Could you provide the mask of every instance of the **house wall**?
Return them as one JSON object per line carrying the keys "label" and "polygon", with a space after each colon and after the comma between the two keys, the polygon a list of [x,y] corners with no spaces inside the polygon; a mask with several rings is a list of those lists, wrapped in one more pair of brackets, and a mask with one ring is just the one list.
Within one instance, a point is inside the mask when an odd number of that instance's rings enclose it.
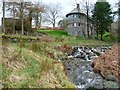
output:
{"label": "house wall", "polygon": [[[69,35],[74,36],[86,36],[87,34],[87,20],[85,15],[77,14],[72,14],[67,17],[68,21],[68,25],[66,29],[66,31],[67,31]],[[95,35],[95,31],[94,30],[93,25],[90,21],[89,24],[89,35]]]}
{"label": "house wall", "polygon": [[120,21],[117,21],[111,24],[111,28],[110,33],[114,36],[118,36],[118,23],[120,23]]}

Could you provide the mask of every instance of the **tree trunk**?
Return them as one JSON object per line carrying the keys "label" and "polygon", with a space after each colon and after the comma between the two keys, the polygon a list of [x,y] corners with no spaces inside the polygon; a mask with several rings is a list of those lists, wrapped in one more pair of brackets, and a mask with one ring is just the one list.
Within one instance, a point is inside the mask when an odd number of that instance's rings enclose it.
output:
{"label": "tree trunk", "polygon": [[40,20],[39,25],[41,28],[42,17],[42,13],[40,13]]}
{"label": "tree trunk", "polygon": [[96,26],[95,26],[97,38],[98,39],[99,32],[98,31],[98,24],[96,22]]}
{"label": "tree trunk", "polygon": [[101,32],[101,42],[103,39],[103,34]]}
{"label": "tree trunk", "polygon": [[87,12],[87,33],[89,39],[89,26],[88,15],[88,9]]}
{"label": "tree trunk", "polygon": [[2,22],[3,26],[2,24],[2,30],[4,34],[5,32],[5,2],[3,0],[3,24]]}
{"label": "tree trunk", "polygon": [[29,18],[30,30],[31,32],[32,26],[32,11],[30,11],[29,14]]}
{"label": "tree trunk", "polygon": [[118,3],[118,42],[120,42],[120,20],[119,22],[120,18],[120,0]]}
{"label": "tree trunk", "polygon": [[13,21],[14,19],[13,24],[13,35],[15,32],[15,3],[13,1]]}
{"label": "tree trunk", "polygon": [[90,26],[91,33],[90,34],[90,38],[92,38],[93,34],[93,30],[92,32],[93,28],[91,27]]}
{"label": "tree trunk", "polygon": [[36,19],[35,23],[36,21],[36,28],[38,28],[39,24],[38,26],[39,20],[39,13],[37,11]]}
{"label": "tree trunk", "polygon": [[55,18],[53,22],[53,27],[55,27]]}
{"label": "tree trunk", "polygon": [[97,39],[98,38],[98,34],[99,36],[98,31],[96,31],[97,35]]}
{"label": "tree trunk", "polygon": [[55,27],[55,23],[53,23],[53,29]]}
{"label": "tree trunk", "polygon": [[22,27],[21,25],[22,31],[22,35],[24,35],[24,23],[23,10],[23,2],[21,2],[21,19]]}
{"label": "tree trunk", "polygon": [[89,15],[89,11],[88,2],[86,2],[86,8],[87,20],[87,35],[89,39],[89,19],[88,21]]}

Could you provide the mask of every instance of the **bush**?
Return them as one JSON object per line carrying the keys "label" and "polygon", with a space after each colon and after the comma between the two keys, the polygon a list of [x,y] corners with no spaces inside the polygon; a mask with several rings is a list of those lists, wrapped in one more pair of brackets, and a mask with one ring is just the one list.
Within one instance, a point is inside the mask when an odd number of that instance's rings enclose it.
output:
{"label": "bush", "polygon": [[107,33],[103,34],[103,40],[105,40],[109,41],[110,39],[110,41],[114,39],[111,37],[109,32],[105,32]]}
{"label": "bush", "polygon": [[103,36],[103,40],[108,41],[118,41],[119,37],[118,36],[110,35],[109,31],[108,33],[107,31]]}
{"label": "bush", "polygon": [[42,61],[40,65],[40,71],[43,72],[47,72],[53,68],[53,65],[51,60],[47,60],[47,59],[43,61]]}
{"label": "bush", "polygon": [[45,49],[47,46],[45,43],[39,43],[35,42],[31,44],[30,43],[29,49],[35,52],[42,53],[43,53]]}
{"label": "bush", "polygon": [[31,50],[36,52],[37,51],[39,50],[39,45],[36,43],[32,43],[30,47]]}

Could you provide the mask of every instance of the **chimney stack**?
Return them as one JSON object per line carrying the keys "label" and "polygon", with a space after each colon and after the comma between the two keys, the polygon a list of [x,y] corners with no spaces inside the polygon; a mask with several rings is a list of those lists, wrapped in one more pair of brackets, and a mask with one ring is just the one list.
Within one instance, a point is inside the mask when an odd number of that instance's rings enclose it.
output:
{"label": "chimney stack", "polygon": [[80,8],[79,5],[80,4],[77,4],[77,8]]}

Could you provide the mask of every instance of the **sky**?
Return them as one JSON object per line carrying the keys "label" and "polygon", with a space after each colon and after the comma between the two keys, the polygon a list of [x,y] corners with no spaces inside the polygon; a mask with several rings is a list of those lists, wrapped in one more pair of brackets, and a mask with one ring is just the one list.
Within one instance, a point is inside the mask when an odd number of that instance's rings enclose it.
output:
{"label": "sky", "polygon": [[[34,1],[38,2],[36,1],[41,1],[45,4],[52,4],[50,3],[54,4],[59,3],[61,5],[62,9],[61,15],[64,17],[65,15],[71,11],[76,7],[74,2],[77,1],[75,2],[79,3],[84,0],[26,0],[29,1],[36,2]],[[118,0],[107,0],[112,6],[115,11],[116,9],[114,6],[117,1],[118,3]],[[1,0],[0,1],[0,25],[1,25],[2,11],[2,4]],[[89,0],[90,2],[94,3],[98,0]],[[13,0],[14,2],[16,0]],[[12,1],[10,0],[7,1]],[[80,4],[80,6],[81,6],[81,5]]]}

